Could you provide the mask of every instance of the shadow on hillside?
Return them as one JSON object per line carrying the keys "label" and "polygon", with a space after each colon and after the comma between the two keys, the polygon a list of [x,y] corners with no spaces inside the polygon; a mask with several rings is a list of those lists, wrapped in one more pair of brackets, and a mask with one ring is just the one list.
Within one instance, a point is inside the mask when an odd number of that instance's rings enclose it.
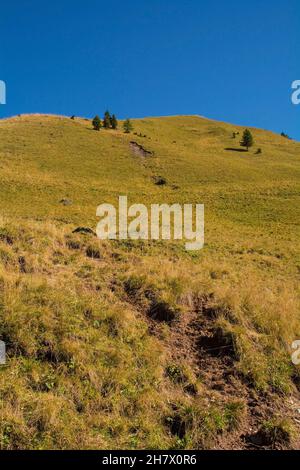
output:
{"label": "shadow on hillside", "polygon": [[223,150],[230,151],[242,152],[243,153],[248,151],[246,149],[238,148],[226,148]]}

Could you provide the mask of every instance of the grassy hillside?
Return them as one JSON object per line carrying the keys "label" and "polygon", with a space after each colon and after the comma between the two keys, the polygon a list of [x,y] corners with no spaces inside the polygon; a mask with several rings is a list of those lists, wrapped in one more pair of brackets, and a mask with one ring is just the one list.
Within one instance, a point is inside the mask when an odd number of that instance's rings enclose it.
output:
{"label": "grassy hillside", "polygon": [[[134,135],[110,130],[93,131],[89,120],[36,115],[0,120],[0,338],[7,343],[8,359],[6,366],[0,366],[0,449],[35,448],[258,448],[299,448],[300,371],[290,362],[291,342],[300,337],[299,290],[300,266],[300,144],[269,132],[251,128],[256,146],[248,152],[241,152],[239,144],[243,128],[198,117],[171,117],[134,120]],[[199,252],[186,252],[182,242],[100,241],[91,233],[72,233],[78,227],[96,228],[96,207],[103,202],[118,203],[118,195],[128,195],[129,203],[205,203],[205,248]],[[131,148],[132,139],[151,152],[153,156],[143,157]],[[154,184],[159,176],[166,179],[166,185]],[[232,132],[241,132],[235,139]]]}

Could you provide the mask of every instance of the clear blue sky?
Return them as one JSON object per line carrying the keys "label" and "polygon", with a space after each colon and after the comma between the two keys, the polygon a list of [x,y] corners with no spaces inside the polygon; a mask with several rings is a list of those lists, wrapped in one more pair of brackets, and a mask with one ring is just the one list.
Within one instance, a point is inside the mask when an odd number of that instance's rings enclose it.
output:
{"label": "clear blue sky", "polygon": [[251,125],[279,132],[283,130],[300,141],[300,108],[291,104],[291,82],[300,78],[300,0],[206,0],[87,0],[53,0],[49,2],[37,0],[1,1],[0,14],[0,79],[7,83],[7,105],[0,107],[0,117],[21,113],[37,112],[89,116],[104,112],[107,108],[121,117],[136,117],[181,114],[198,114],[243,125]]}

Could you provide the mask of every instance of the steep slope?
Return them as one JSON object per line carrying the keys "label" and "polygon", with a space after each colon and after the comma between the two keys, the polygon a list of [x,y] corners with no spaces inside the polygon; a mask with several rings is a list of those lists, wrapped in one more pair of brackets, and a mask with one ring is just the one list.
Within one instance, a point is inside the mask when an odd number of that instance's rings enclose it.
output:
{"label": "steep slope", "polygon": [[[300,375],[290,358],[292,341],[300,337],[299,296],[300,144],[269,132],[252,128],[256,146],[248,152],[241,152],[239,144],[242,128],[198,117],[186,116],[134,120],[134,134],[126,135],[119,131],[93,131],[89,120],[36,115],[18,117],[0,121],[0,338],[7,343],[8,363],[0,368],[1,417],[0,426],[0,448],[278,448],[298,447],[297,437]],[[199,252],[186,252],[182,242],[100,241],[91,233],[73,232],[78,226],[96,229],[96,207],[103,202],[117,203],[119,195],[128,195],[129,203],[205,203],[205,248]],[[154,184],[163,179],[167,184]],[[233,132],[241,133],[234,140]]]}

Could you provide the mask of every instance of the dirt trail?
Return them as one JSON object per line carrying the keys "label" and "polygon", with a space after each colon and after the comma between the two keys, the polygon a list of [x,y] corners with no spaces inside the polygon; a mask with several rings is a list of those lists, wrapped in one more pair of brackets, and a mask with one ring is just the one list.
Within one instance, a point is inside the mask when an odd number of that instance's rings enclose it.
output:
{"label": "dirt trail", "polygon": [[[172,360],[180,362],[184,361],[189,363],[195,374],[205,386],[205,399],[209,405],[213,401],[221,405],[236,400],[245,402],[246,412],[245,417],[237,430],[220,436],[215,446],[216,449],[279,449],[288,448],[281,442],[269,442],[261,431],[261,425],[276,416],[291,419],[297,429],[298,436],[300,435],[300,394],[295,391],[295,394],[284,401],[272,392],[264,393],[258,393],[251,384],[238,370],[236,363],[237,359],[233,340],[230,335],[226,335],[221,329],[215,326],[217,312],[210,308],[208,299],[197,299],[193,307],[171,326],[171,332],[167,347],[171,352]],[[296,436],[295,441],[291,443],[290,448],[300,449],[300,439]],[[153,321],[150,326],[154,334],[157,327]]]}

